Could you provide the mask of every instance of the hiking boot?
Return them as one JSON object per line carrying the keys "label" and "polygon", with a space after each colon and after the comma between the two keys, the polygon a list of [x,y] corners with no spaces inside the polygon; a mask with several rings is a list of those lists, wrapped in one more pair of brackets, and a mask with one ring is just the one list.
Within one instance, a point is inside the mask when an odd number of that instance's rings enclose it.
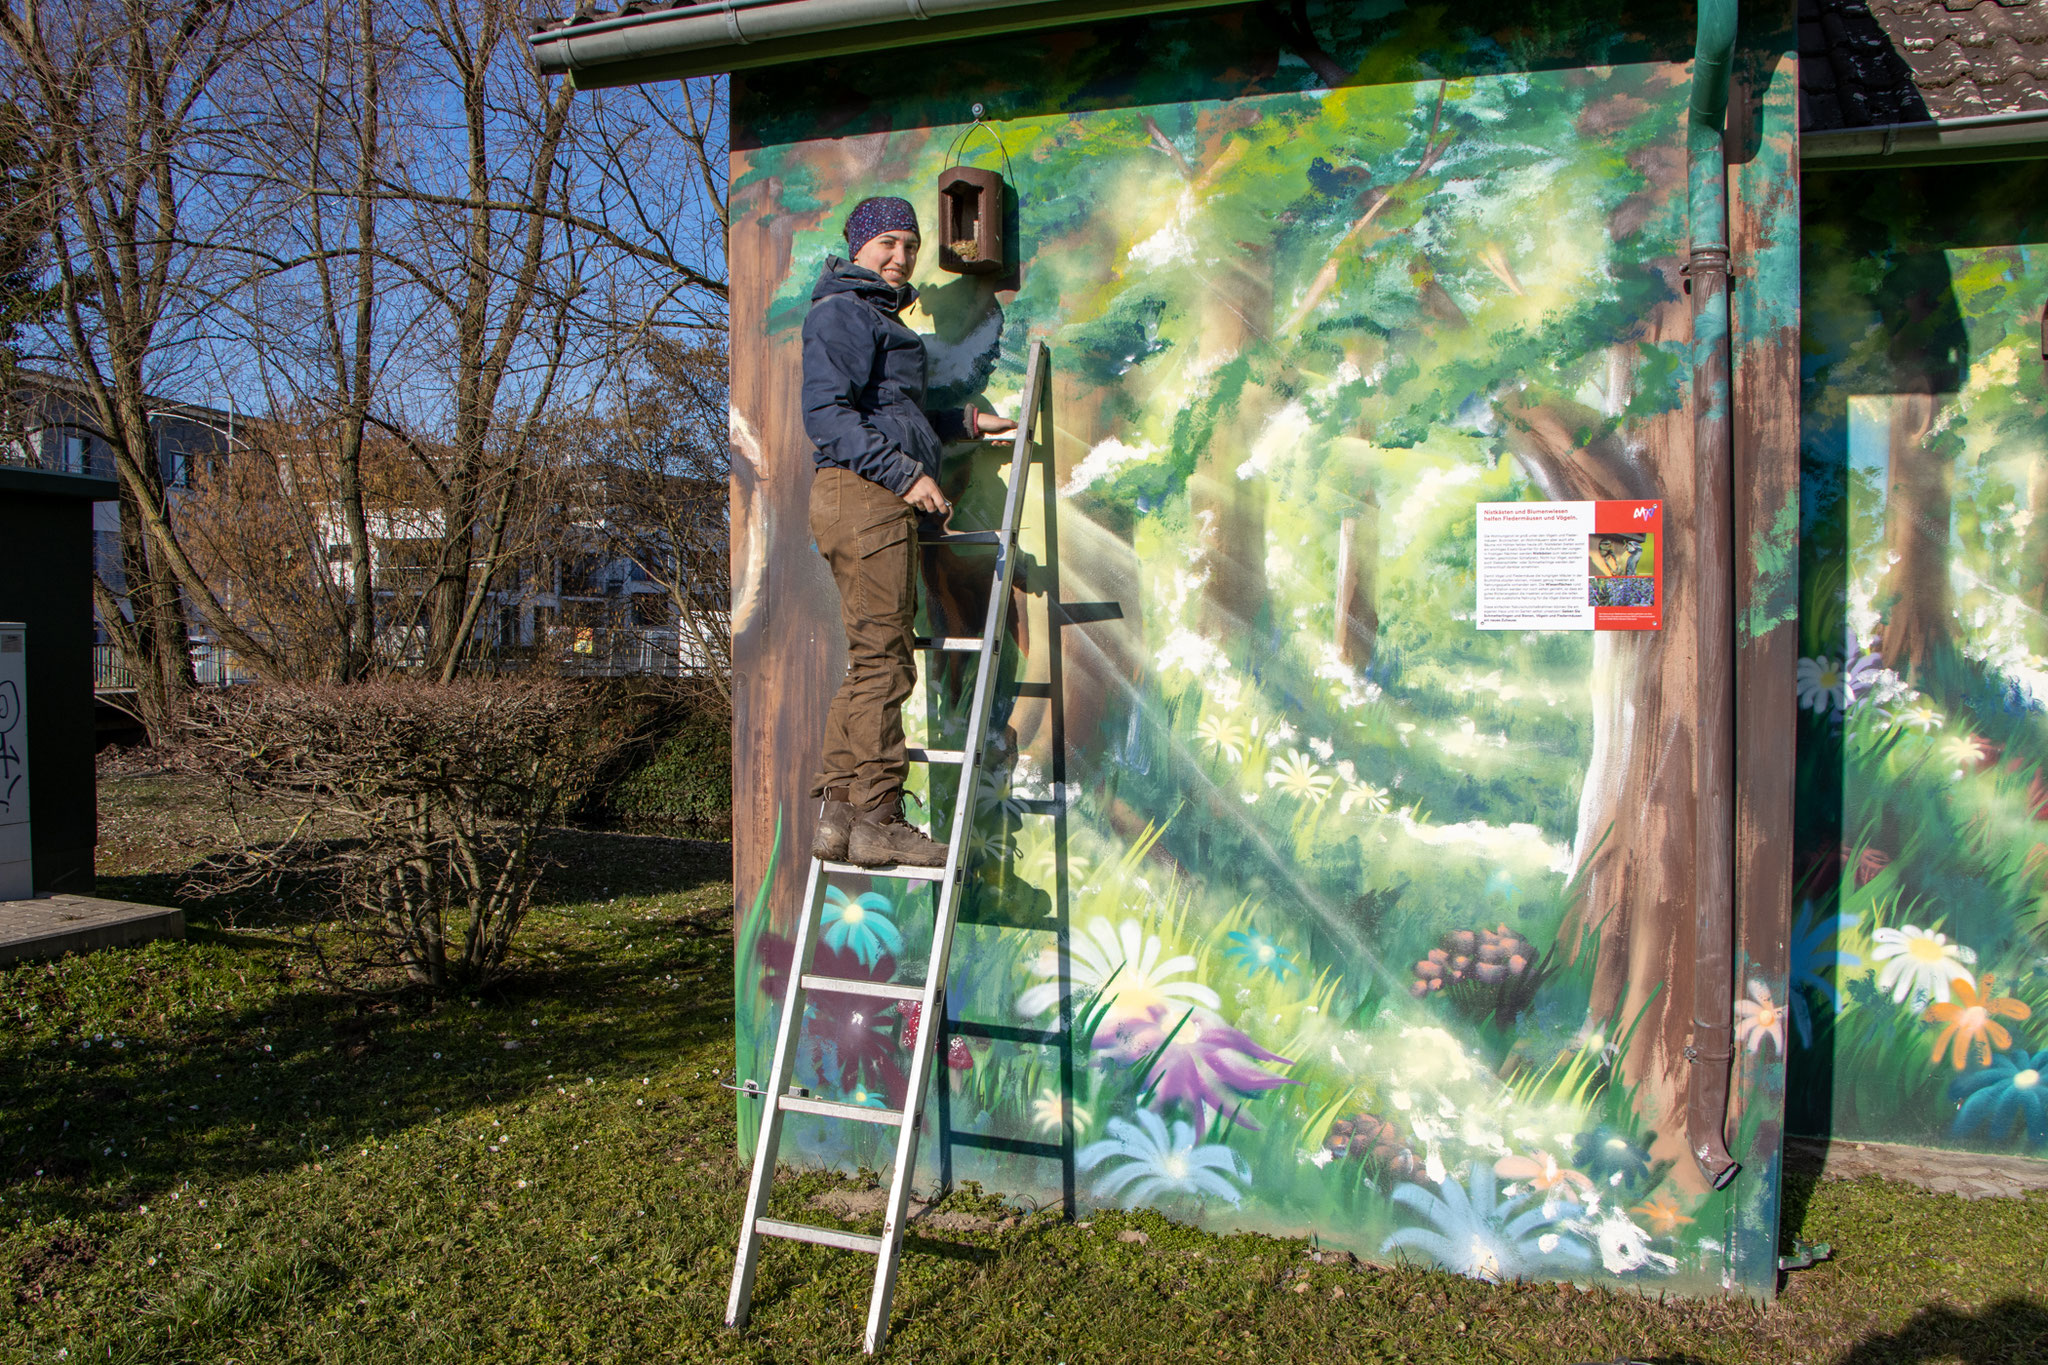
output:
{"label": "hiking boot", "polygon": [[858,818],[858,813],[853,805],[845,799],[849,792],[844,788],[827,789],[821,815],[814,835],[812,857],[827,861],[841,861],[846,860],[850,833]]}
{"label": "hiking boot", "polygon": [[892,805],[868,813],[855,823],[848,841],[846,861],[864,867],[898,864],[921,867],[944,867],[947,856],[947,847],[931,839],[903,819],[899,807]]}

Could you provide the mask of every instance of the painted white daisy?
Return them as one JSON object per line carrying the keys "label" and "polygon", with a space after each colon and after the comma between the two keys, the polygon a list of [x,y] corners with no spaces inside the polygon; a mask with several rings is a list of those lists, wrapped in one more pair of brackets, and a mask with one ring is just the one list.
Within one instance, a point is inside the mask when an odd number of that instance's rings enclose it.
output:
{"label": "painted white daisy", "polygon": [[1923,698],[1901,709],[1895,718],[1899,724],[1926,734],[1944,723],[1945,717]]}
{"label": "painted white daisy", "polygon": [[1989,758],[1991,751],[1987,742],[1966,730],[1952,734],[1938,742],[1937,750],[1944,761],[1960,769],[1973,771]]}
{"label": "painted white daisy", "polygon": [[1390,809],[1390,797],[1388,791],[1368,781],[1351,784],[1340,799],[1340,813],[1348,813],[1356,806],[1362,806],[1371,814],[1384,814]]}
{"label": "painted white daisy", "polygon": [[1846,703],[1849,695],[1845,673],[1841,663],[1828,655],[1799,659],[1796,672],[1799,705],[1817,713],[1840,711]]}
{"label": "painted white daisy", "polygon": [[[1041,1132],[1054,1133],[1061,1131],[1063,1124],[1063,1106],[1061,1093],[1056,1086],[1042,1087],[1032,1104],[1033,1125]],[[1090,1109],[1075,1102],[1071,1107],[1075,1131],[1087,1130],[1091,1123]]]}
{"label": "painted white daisy", "polygon": [[1210,712],[1201,719],[1196,728],[1196,734],[1210,753],[1220,756],[1232,763],[1241,762],[1247,738],[1245,728],[1240,722],[1218,712]]}
{"label": "painted white daisy", "polygon": [[1751,979],[1747,988],[1749,998],[1738,1000],[1734,1007],[1736,1016],[1735,1031],[1737,1041],[1753,1053],[1759,1052],[1766,1041],[1772,1042],[1780,1056],[1784,1055],[1786,1044],[1786,1010],[1773,1000],[1769,986],[1760,979]]}
{"label": "painted white daisy", "polygon": [[1267,785],[1295,798],[1317,804],[1327,799],[1335,785],[1335,778],[1323,773],[1320,766],[1299,750],[1290,750],[1285,758],[1275,759],[1266,776]]}
{"label": "painted white daisy", "polygon": [[1968,966],[1975,961],[1975,953],[1949,941],[1945,934],[1912,926],[1877,928],[1873,933],[1872,961],[1884,964],[1877,977],[1878,990],[1890,989],[1895,1004],[1917,995],[1939,1003],[1950,1001],[1952,981],[1969,976]]}
{"label": "painted white daisy", "polygon": [[[1160,936],[1146,933],[1135,918],[1113,927],[1106,918],[1096,917],[1073,939],[1065,961],[1075,995],[1082,998],[1101,992],[1109,1004],[1100,1027],[1107,1029],[1128,1019],[1145,1016],[1154,1005],[1164,1004],[1218,1009],[1221,1000],[1214,990],[1196,980],[1182,979],[1197,966],[1196,958],[1187,954],[1167,955]],[[1022,1017],[1035,1017],[1056,1006],[1060,992],[1061,959],[1057,949],[1048,948],[1033,964],[1032,973],[1042,979],[1019,994],[1016,1009]]]}

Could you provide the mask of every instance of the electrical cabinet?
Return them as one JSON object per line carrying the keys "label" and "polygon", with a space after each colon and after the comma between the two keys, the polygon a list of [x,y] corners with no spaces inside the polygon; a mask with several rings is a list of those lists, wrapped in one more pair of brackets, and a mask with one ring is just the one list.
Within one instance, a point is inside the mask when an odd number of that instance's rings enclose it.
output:
{"label": "electrical cabinet", "polygon": [[26,693],[26,628],[19,623],[0,623],[0,900],[25,899],[31,895],[30,792],[27,750]]}

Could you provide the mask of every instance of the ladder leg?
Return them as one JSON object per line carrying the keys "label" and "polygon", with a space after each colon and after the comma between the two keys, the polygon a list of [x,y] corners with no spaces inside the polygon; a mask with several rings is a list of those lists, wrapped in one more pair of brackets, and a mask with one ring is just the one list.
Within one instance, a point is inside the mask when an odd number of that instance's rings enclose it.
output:
{"label": "ladder leg", "polygon": [[[905,1122],[899,1135],[889,1198],[885,1208],[880,1250],[863,1345],[867,1354],[878,1354],[886,1341],[895,1286],[900,1269],[903,1233],[916,1167],[924,1093],[934,1069],[931,1063],[936,1054],[937,1027],[921,1026],[916,1055],[913,1059]],[[942,1023],[946,1005],[943,989],[931,991],[931,1013],[924,1017]],[[944,978],[939,960],[940,945],[934,945],[934,983]],[[941,1067],[939,1085],[948,1084]],[[950,898],[951,886],[944,893]]]}
{"label": "ladder leg", "polygon": [[785,1111],[774,1101],[786,1092],[791,1081],[801,1029],[804,1002],[803,975],[810,970],[814,946],[814,924],[819,915],[823,884],[821,863],[812,858],[800,921],[792,950],[789,976],[766,1093],[756,1152],[747,1195],[726,1316],[727,1326],[743,1327],[748,1319],[753,1282],[762,1243],[756,1222],[765,1211],[779,1152],[780,1131]]}
{"label": "ladder leg", "polygon": [[[1040,488],[1042,492],[1048,675],[1049,777],[1057,805],[1052,817],[1054,846],[1054,921],[1058,954],[1058,1034],[1064,1041],[1059,1048],[1061,1183],[1064,1214],[1071,1221],[1078,1213],[1074,1114],[1075,1079],[1070,941],[1071,891],[1068,874],[1068,822],[1063,645],[1058,528],[1058,483],[1053,440],[1048,436],[1041,450]],[[1048,433],[1056,427],[1049,387],[1041,400],[1043,422]]]}
{"label": "ladder leg", "polygon": [[[1050,363],[1043,342],[1032,345],[993,578],[967,726],[948,848],[947,878],[940,884],[918,1047],[910,1070],[905,1122],[901,1128],[864,1343],[868,1355],[879,1353],[886,1341],[901,1256],[902,1236],[915,1169],[923,1102],[945,1017],[944,989],[963,878],[966,841],[975,817],[977,788],[988,746],[987,730],[994,707],[997,672],[1019,549],[1018,535],[1024,491],[1031,472],[1031,453],[1042,443],[1049,452],[1053,435],[1043,409],[1050,389]],[[949,1084],[939,1066],[940,1084]]]}
{"label": "ladder leg", "polygon": [[[933,935],[926,979],[918,993],[922,1023],[910,1063],[905,1109],[887,1119],[835,1102],[790,1099],[787,1103],[804,1112],[895,1125],[899,1130],[891,1186],[880,1238],[768,1220],[767,1233],[877,1254],[878,1259],[865,1336],[865,1351],[875,1355],[886,1343],[917,1156],[925,1093],[935,1073],[945,1085],[944,1069],[935,1065],[938,1037],[944,1030],[946,977],[980,776],[985,760],[1011,588],[1017,566],[1020,509],[1035,450],[1041,452],[1047,469],[1039,476],[1050,480],[1052,431],[1046,404],[1050,386],[1050,359],[1043,342],[1033,343],[1000,533],[971,533],[999,546],[962,748],[949,759],[960,763],[945,867],[937,876],[915,869],[878,869],[875,874],[937,881]],[[779,1145],[782,1118],[800,1036],[807,973],[815,951],[813,927],[820,915],[826,868],[813,858],[792,955],[791,970],[765,1098],[766,1103],[738,1247],[726,1321],[733,1328],[745,1325]],[[841,987],[876,995],[876,983],[847,980]],[[1071,1147],[1071,1122],[1063,1126]]]}

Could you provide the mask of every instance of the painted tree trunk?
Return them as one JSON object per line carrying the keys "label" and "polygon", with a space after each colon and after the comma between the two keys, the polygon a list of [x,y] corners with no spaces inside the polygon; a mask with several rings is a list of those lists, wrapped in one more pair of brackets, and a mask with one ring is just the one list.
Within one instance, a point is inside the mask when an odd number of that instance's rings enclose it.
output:
{"label": "painted tree trunk", "polygon": [[[1585,1028],[1611,1044],[1633,1034],[1622,1062],[1627,1083],[1639,1086],[1644,1112],[1662,1121],[1683,1113],[1686,1072],[1682,1054],[1689,1028],[1693,893],[1693,718],[1685,704],[1694,687],[1691,594],[1670,592],[1660,632],[1595,632],[1591,679],[1592,749],[1581,794],[1572,861],[1581,892],[1559,933],[1559,948],[1569,961],[1596,952]],[[1599,427],[1601,415],[1555,400],[1547,407],[1510,412],[1510,445],[1549,497],[1560,500],[1663,498],[1665,527],[1691,525],[1690,416],[1683,409],[1653,418],[1645,445],[1658,456],[1648,469],[1614,439],[1580,442],[1579,433]],[[1664,541],[1665,583],[1690,583],[1698,550],[1682,531]],[[1682,1133],[1666,1129],[1659,1151],[1685,1166]],[[1659,322],[1668,331],[1675,309],[1666,309]]]}
{"label": "painted tree trunk", "polygon": [[1951,518],[1949,461],[1929,438],[1938,404],[1931,393],[1906,393],[1895,396],[1890,403],[1886,508],[1887,540],[1894,562],[1880,595],[1879,610],[1884,616],[1881,651],[1887,664],[1902,674],[1916,674],[1953,640],[1947,552]]}
{"label": "painted tree trunk", "polygon": [[1338,658],[1360,671],[1371,665],[1379,621],[1375,596],[1379,538],[1379,502],[1370,489],[1363,495],[1361,511],[1340,521],[1337,561],[1335,611]]}

